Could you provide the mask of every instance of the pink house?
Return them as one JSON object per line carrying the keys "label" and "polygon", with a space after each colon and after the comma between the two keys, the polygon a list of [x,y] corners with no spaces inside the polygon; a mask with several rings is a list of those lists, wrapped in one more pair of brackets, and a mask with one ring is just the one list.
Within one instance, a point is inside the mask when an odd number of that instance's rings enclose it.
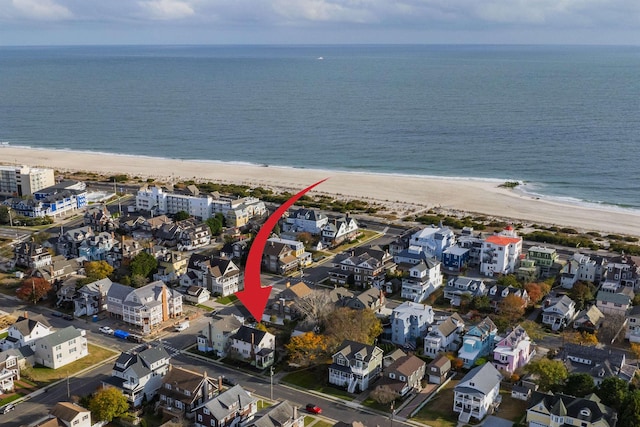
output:
{"label": "pink house", "polygon": [[531,341],[526,332],[521,326],[516,326],[507,336],[500,341],[494,350],[494,358],[493,365],[499,370],[511,374],[528,363],[536,352],[531,347]]}

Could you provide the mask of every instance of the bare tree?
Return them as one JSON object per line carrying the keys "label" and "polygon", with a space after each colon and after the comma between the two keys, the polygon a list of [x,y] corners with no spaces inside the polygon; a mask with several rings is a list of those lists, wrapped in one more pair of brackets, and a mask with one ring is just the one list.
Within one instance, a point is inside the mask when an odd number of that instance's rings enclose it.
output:
{"label": "bare tree", "polygon": [[396,392],[385,386],[378,386],[370,393],[369,397],[376,402],[382,404],[389,404],[400,396]]}
{"label": "bare tree", "polygon": [[317,325],[323,322],[328,314],[334,309],[334,305],[332,304],[329,292],[326,290],[314,290],[306,296],[297,299],[296,304],[297,309],[308,323]]}

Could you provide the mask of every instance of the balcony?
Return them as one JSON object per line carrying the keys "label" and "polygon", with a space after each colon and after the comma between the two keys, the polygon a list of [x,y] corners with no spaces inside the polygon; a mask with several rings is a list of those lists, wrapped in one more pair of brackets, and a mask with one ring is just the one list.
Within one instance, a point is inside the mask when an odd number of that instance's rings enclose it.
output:
{"label": "balcony", "polygon": [[125,381],[122,385],[123,389],[128,390],[134,390],[138,387],[138,383],[126,382]]}

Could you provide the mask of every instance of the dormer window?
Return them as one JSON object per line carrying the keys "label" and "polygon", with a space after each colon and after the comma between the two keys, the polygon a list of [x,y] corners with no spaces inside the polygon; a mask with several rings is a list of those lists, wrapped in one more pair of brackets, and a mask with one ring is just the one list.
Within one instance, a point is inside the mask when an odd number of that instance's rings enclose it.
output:
{"label": "dormer window", "polygon": [[588,408],[584,408],[580,410],[580,415],[585,417],[589,417],[591,416],[591,412]]}

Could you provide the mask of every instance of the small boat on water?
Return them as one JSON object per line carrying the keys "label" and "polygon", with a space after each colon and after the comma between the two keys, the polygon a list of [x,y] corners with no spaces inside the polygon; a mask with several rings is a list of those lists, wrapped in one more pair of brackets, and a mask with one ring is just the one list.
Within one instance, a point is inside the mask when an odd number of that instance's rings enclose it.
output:
{"label": "small boat on water", "polygon": [[317,60],[321,60],[325,59],[321,56],[317,58]]}

